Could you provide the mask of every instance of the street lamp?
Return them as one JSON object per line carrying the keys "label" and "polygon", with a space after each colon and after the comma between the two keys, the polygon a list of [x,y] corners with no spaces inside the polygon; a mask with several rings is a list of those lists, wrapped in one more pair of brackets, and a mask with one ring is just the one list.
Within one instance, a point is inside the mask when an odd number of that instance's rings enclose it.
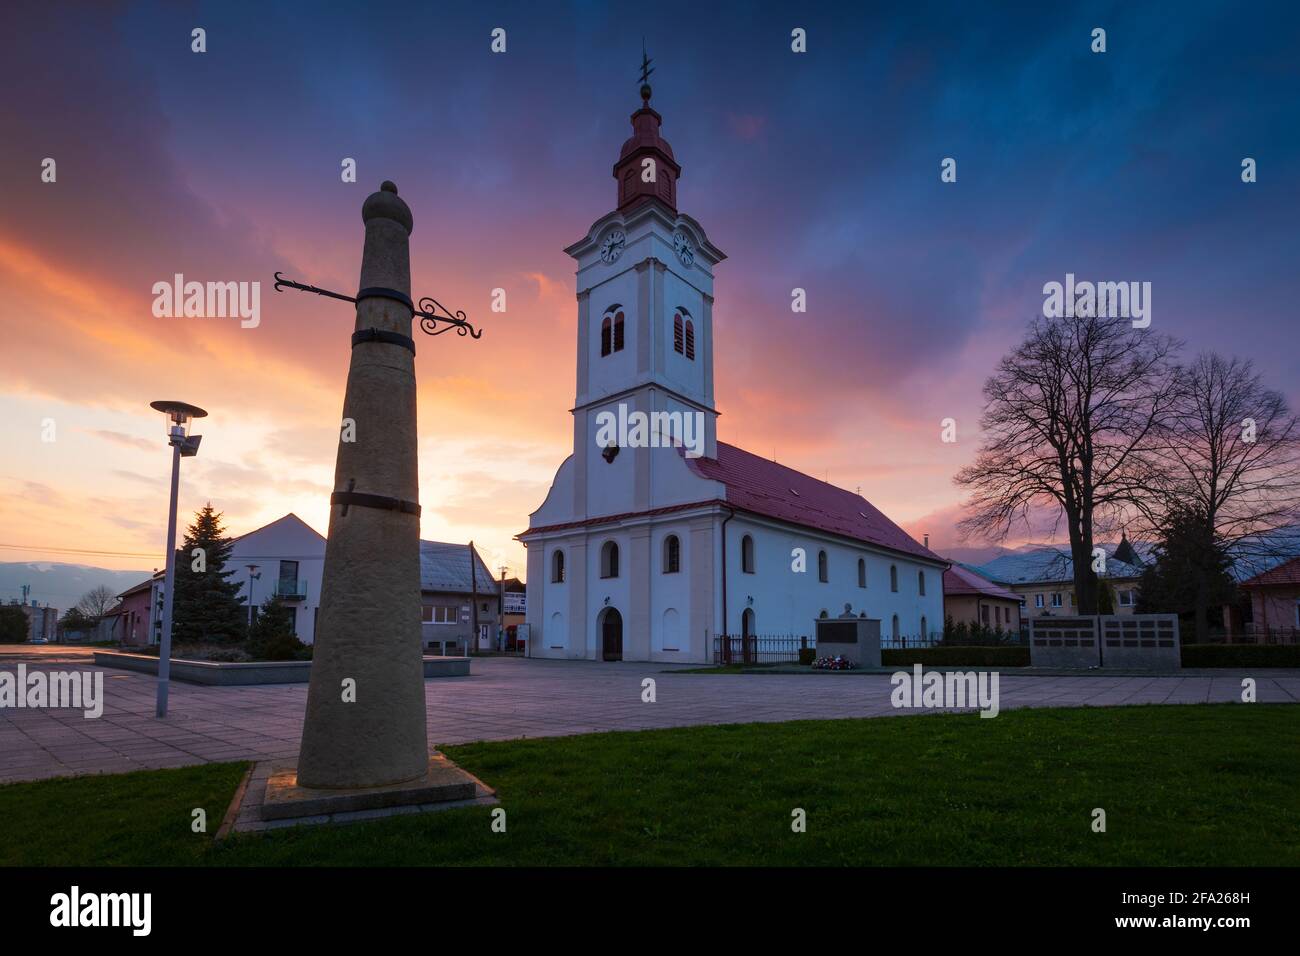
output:
{"label": "street lamp", "polygon": [[167,435],[173,451],[166,553],[166,568],[164,592],[163,624],[160,645],[157,692],[156,717],[165,717],[167,712],[172,623],[175,583],[175,545],[180,458],[196,456],[202,436],[188,434],[191,419],[206,417],[207,411],[179,401],[155,401],[150,403],[151,407],[167,416]]}
{"label": "street lamp", "polygon": [[260,580],[260,566],[254,564],[245,565],[249,573],[248,595],[249,613],[249,617],[248,626],[250,630],[253,625],[253,599],[252,584],[253,580]]}

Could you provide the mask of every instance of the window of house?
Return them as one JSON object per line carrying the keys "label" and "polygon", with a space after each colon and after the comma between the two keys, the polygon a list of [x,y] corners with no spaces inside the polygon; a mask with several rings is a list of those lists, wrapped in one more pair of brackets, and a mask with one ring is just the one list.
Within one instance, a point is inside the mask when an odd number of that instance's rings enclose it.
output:
{"label": "window of house", "polygon": [[565,559],[563,550],[557,550],[553,553],[552,562],[552,577],[551,579],[553,583],[563,583],[565,580]]}
{"label": "window of house", "polygon": [[1041,610],[1044,606],[1044,594],[1040,593],[1035,594],[1035,607]]}
{"label": "window of house", "polygon": [[602,547],[601,554],[601,578],[617,578],[619,574],[619,553],[617,543],[608,540]]}
{"label": "window of house", "polygon": [[1134,602],[1134,592],[1131,590],[1123,590],[1119,592],[1119,602],[1121,606],[1132,606]]}
{"label": "window of house", "polygon": [[754,541],[750,535],[745,535],[742,539],[741,545],[742,573],[755,573]]}
{"label": "window of house", "polygon": [[819,581],[823,583],[828,583],[828,559],[825,551],[821,550],[818,554],[818,567]]}
{"label": "window of house", "polygon": [[1072,590],[1069,594],[1069,603],[1071,607],[1075,607],[1075,595]]}
{"label": "window of house", "polygon": [[1059,592],[1053,592],[1051,598],[1051,606],[1054,608],[1058,608],[1062,607],[1062,594]]}
{"label": "window of house", "polygon": [[918,587],[920,596],[925,596],[926,592],[926,583],[924,571],[918,571]]}
{"label": "window of house", "polygon": [[982,605],[980,609],[981,619],[981,623],[986,626],[989,624],[989,609],[987,605]]}
{"label": "window of house", "polygon": [[458,606],[424,605],[422,609],[422,621],[426,623],[439,624],[455,624],[459,621]]}
{"label": "window of house", "polygon": [[680,569],[680,543],[677,535],[669,535],[664,540],[663,573],[678,573]]}
{"label": "window of house", "polygon": [[994,623],[1000,626],[1001,622],[1001,610],[1000,606],[994,606]]}
{"label": "window of house", "polygon": [[1025,598],[1021,597],[1019,601],[1019,605],[1022,610],[1027,608],[1027,602]]}
{"label": "window of house", "polygon": [[858,579],[858,587],[863,588],[867,587],[865,559],[859,558],[857,563]]}
{"label": "window of house", "polygon": [[898,592],[898,577],[897,568],[895,565],[891,565],[890,570],[890,586],[891,592]]}

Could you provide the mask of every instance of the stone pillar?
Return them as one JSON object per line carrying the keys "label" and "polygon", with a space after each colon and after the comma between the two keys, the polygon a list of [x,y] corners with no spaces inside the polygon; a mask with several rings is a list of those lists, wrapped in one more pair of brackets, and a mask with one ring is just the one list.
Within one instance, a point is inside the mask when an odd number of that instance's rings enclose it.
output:
{"label": "stone pillar", "polygon": [[[392,183],[387,182],[362,205],[365,236],[351,358],[342,415],[353,423],[355,441],[339,443],[322,582],[319,617],[298,768],[298,786],[329,789],[376,787],[421,777],[429,766],[422,662],[416,395],[411,329],[409,239],[413,225],[412,214]],[[346,690],[354,686],[354,702]]]}

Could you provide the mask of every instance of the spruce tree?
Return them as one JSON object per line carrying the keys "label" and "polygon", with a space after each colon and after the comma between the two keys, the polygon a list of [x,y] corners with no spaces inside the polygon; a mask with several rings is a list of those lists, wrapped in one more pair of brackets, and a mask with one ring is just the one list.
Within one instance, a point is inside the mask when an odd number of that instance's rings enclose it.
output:
{"label": "spruce tree", "polygon": [[227,567],[233,542],[226,534],[221,522],[222,514],[215,512],[210,502],[196,514],[194,522],[186,529],[183,545],[176,558],[172,636],[175,643],[223,642],[230,643],[242,640],[246,632],[246,610],[243,600],[238,595],[242,585],[230,580],[238,569]]}
{"label": "spruce tree", "polygon": [[1235,601],[1235,584],[1231,575],[1231,561],[1227,555],[1222,541],[1213,530],[1202,507],[1181,505],[1171,509],[1161,542],[1156,547],[1157,560],[1147,566],[1141,578],[1136,611],[1140,613],[1174,613],[1192,618],[1194,638],[1184,635],[1184,643],[1203,642],[1208,638],[1208,610]]}

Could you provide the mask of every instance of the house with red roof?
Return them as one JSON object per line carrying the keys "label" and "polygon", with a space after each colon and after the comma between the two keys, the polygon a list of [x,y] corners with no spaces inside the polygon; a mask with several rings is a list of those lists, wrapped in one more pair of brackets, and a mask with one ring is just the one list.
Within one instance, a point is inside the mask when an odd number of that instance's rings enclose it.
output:
{"label": "house with red roof", "polygon": [[682,170],[660,130],[662,118],[651,106],[648,84],[614,168],[618,205],[565,250],[576,262],[578,315],[573,453],[560,465],[546,498],[519,537],[527,549],[529,647],[533,656],[576,659],[707,662],[718,634],[813,636],[815,619],[847,614],[880,620],[883,642],[942,632],[944,561],[859,495],[718,440],[714,382],[714,268],[726,258],[695,219],[677,210],[676,182]]}
{"label": "house with red roof", "polygon": [[1270,569],[1241,582],[1240,588],[1251,597],[1251,630],[1261,633],[1291,633],[1300,632],[1300,557],[1294,557]]}
{"label": "house with red roof", "polygon": [[980,624],[988,628],[1018,634],[1020,629],[1021,596],[989,580],[968,567],[954,562],[943,574],[944,608],[945,618],[951,618],[954,623]]}

